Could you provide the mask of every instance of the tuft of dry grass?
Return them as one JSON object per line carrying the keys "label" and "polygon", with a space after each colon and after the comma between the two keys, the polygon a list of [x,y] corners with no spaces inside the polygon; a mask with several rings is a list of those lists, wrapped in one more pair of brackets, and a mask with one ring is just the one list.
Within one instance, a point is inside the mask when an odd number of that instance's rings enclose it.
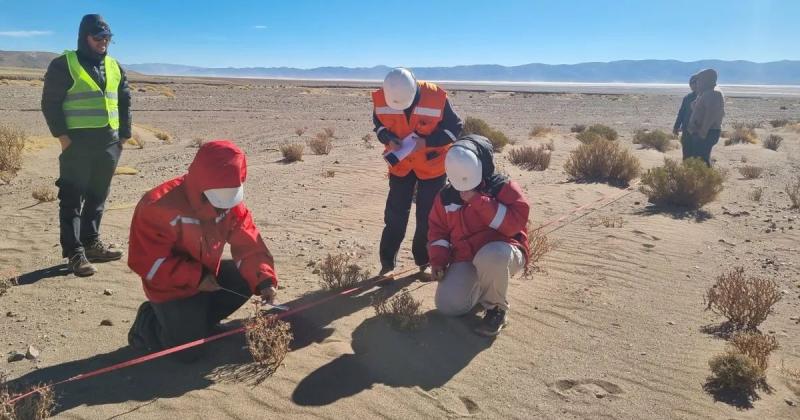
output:
{"label": "tuft of dry grass", "polygon": [[738,393],[743,393],[748,398],[754,396],[757,388],[761,387],[765,387],[765,373],[752,358],[737,351],[729,350],[724,353],[713,357],[708,363],[713,375],[709,378],[706,388],[715,391],[730,391]]}
{"label": "tuft of dry grass", "polygon": [[756,179],[761,176],[763,172],[763,168],[751,165],[747,165],[739,168],[739,173],[746,179]]}
{"label": "tuft of dry grass", "polygon": [[648,148],[657,150],[661,152],[666,152],[672,149],[672,142],[673,136],[660,130],[651,131],[647,130],[637,130],[632,141],[635,144],[639,144],[644,148]]}
{"label": "tuft of dry grass", "polygon": [[618,138],[618,134],[616,130],[610,127],[603,124],[593,124],[586,129],[585,132],[589,132],[594,133],[607,140],[612,141],[616,140]]}
{"label": "tuft of dry grass", "polygon": [[334,128],[330,127],[325,127],[327,128],[323,128],[323,131],[324,135],[330,138],[335,138],[335,132]]}
{"label": "tuft of dry grass", "polygon": [[501,152],[504,147],[510,144],[515,144],[503,132],[495,129],[488,125],[485,121],[478,118],[468,117],[464,120],[463,135],[476,134],[486,137],[491,143],[493,147],[493,151],[497,153]]}
{"label": "tuft of dry grass", "polygon": [[776,281],[746,275],[743,267],[738,267],[718,276],[715,283],[706,293],[705,300],[707,305],[706,309],[727,318],[731,326],[738,330],[755,330],[767,317],[772,312],[772,308],[782,297]]}
{"label": "tuft of dry grass", "polygon": [[739,124],[734,124],[734,131],[730,133],[730,134],[723,144],[727,146],[735,144],[756,144],[758,141],[758,137],[756,133],[754,128],[745,125]]}
{"label": "tuft of dry grass", "polygon": [[768,361],[770,353],[779,348],[778,341],[774,336],[761,334],[757,332],[748,331],[750,332],[738,332],[733,335],[730,340],[731,346],[741,353],[751,357],[762,370],[766,371],[768,365]]}
{"label": "tuft of dry grass", "polygon": [[280,152],[282,153],[284,162],[289,163],[293,162],[302,161],[302,157],[304,152],[304,145],[301,143],[290,143],[288,144],[284,144],[280,146]]}
{"label": "tuft of dry grass", "polygon": [[783,140],[783,137],[774,134],[770,134],[762,143],[764,148],[766,148],[770,150],[777,151],[779,147]]}
{"label": "tuft of dry grass", "polygon": [[138,134],[140,133],[133,133],[132,137],[127,140],[126,143],[139,149],[143,149],[144,148],[146,143],[144,139]]}
{"label": "tuft of dry grass", "polygon": [[691,158],[680,162],[670,159],[665,159],[664,166],[650,169],[642,176],[640,191],[647,196],[650,203],[661,206],[674,206],[695,209],[699,208],[715,199],[723,189],[724,176],[719,170],[708,167],[700,158]]}
{"label": "tuft of dry grass", "polygon": [[615,142],[603,140],[583,144],[572,151],[564,166],[566,172],[571,179],[578,181],[598,181],[626,185],[640,174],[641,168],[639,160],[628,151],[620,146]]}
{"label": "tuft of dry grass", "polygon": [[770,125],[774,128],[779,128],[784,127],[790,124],[790,120],[783,118],[785,119],[778,119],[772,120],[770,121]]}
{"label": "tuft of dry grass", "polygon": [[315,154],[320,155],[325,155],[329,154],[332,149],[333,145],[331,139],[333,138],[326,133],[322,132],[317,134],[313,139],[309,140],[308,144],[311,149]]}
{"label": "tuft of dry grass", "polygon": [[790,181],[785,187],[785,191],[787,195],[790,200],[791,204],[790,208],[795,209],[800,209],[800,175],[794,181]]}
{"label": "tuft of dry grass", "polygon": [[332,178],[335,176],[336,172],[335,170],[327,170],[323,172],[323,177],[328,178]]}
{"label": "tuft of dry grass", "polygon": [[169,133],[162,131],[154,131],[154,136],[158,139],[166,143],[171,143],[172,139],[172,137]]}
{"label": "tuft of dry grass", "polygon": [[301,127],[303,128],[296,128],[295,130],[295,134],[299,137],[303,136],[307,129],[306,127]]}
{"label": "tuft of dry grass", "polygon": [[384,295],[380,295],[372,301],[372,305],[375,311],[378,316],[388,318],[391,324],[396,328],[403,331],[411,331],[416,330],[423,326],[426,320],[425,315],[420,311],[421,302],[417,300],[407,291],[404,291],[398,295],[390,298]]}
{"label": "tuft of dry grass", "polygon": [[585,144],[593,143],[599,141],[605,140],[606,139],[599,134],[594,132],[584,131],[576,134],[576,139]]}
{"label": "tuft of dry grass", "polygon": [[541,125],[536,125],[530,130],[529,135],[530,138],[535,138],[544,136],[553,132],[554,131],[552,127],[545,126]]}
{"label": "tuft of dry grass", "polygon": [[22,156],[27,136],[22,130],[0,123],[0,178],[5,182],[9,182],[22,167]]}
{"label": "tuft of dry grass", "polygon": [[574,133],[580,133],[586,130],[586,125],[582,124],[574,124],[570,129],[571,132]]}
{"label": "tuft of dry grass", "polygon": [[526,272],[535,271],[541,271],[541,259],[554,248],[553,244],[545,233],[539,228],[531,229],[532,224],[529,220],[528,225],[528,243],[529,253],[526,268]]}
{"label": "tuft of dry grass", "polygon": [[361,282],[365,281],[369,278],[369,274],[358,265],[350,262],[350,257],[345,254],[338,254],[336,255],[328,254],[323,261],[319,268],[319,274],[322,286],[329,290],[339,290],[352,288]]}
{"label": "tuft of dry grass", "polygon": [[163,86],[160,90],[161,95],[162,95],[168,98],[173,98],[175,97],[175,93],[173,89],[172,88],[167,86]]}
{"label": "tuft of dry grass", "polygon": [[42,185],[32,190],[32,197],[39,202],[54,202],[57,198],[57,193],[55,189],[48,185]]}
{"label": "tuft of dry grass", "polygon": [[536,147],[526,146],[513,149],[509,152],[508,160],[514,165],[529,171],[543,171],[549,167],[551,156],[551,152],[542,145]]}
{"label": "tuft of dry grass", "polygon": [[118,166],[115,170],[114,175],[136,175],[138,174],[138,170],[132,167],[122,166]]}
{"label": "tuft of dry grass", "polygon": [[763,188],[761,187],[757,187],[749,193],[749,197],[752,201],[759,202],[761,201],[763,194]]}
{"label": "tuft of dry grass", "polygon": [[[44,385],[37,385],[21,393],[14,393],[6,384],[6,379],[5,375],[0,374],[0,419],[5,420],[42,420],[50,417],[55,405],[55,399],[52,389]],[[35,391],[35,393],[20,400],[13,404],[9,403],[12,399],[30,391]]]}
{"label": "tuft of dry grass", "polygon": [[255,362],[262,367],[267,375],[274,373],[281,365],[286,355],[289,351],[289,346],[293,337],[289,324],[282,320],[278,319],[276,315],[262,314],[257,306],[258,302],[253,302],[256,307],[256,312],[254,316],[246,320],[244,324],[247,346]]}

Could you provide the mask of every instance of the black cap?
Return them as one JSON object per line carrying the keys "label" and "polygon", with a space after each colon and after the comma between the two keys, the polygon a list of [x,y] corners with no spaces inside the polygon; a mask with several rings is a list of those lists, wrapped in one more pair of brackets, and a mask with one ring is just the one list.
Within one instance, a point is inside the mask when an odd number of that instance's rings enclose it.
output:
{"label": "black cap", "polygon": [[80,24],[79,33],[82,37],[86,35],[99,36],[113,36],[109,26],[100,14],[86,14],[82,19]]}

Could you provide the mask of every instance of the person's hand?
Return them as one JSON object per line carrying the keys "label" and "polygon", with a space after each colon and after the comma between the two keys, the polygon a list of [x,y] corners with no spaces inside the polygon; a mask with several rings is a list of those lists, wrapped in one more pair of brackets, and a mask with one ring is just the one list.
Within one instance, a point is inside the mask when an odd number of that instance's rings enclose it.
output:
{"label": "person's hand", "polygon": [[445,271],[443,267],[433,266],[431,268],[431,280],[437,282],[442,281],[444,277]]}
{"label": "person's hand", "polygon": [[680,131],[679,130],[678,128],[674,128],[672,132],[674,134],[672,135],[678,136]]}
{"label": "person's hand", "polygon": [[210,273],[206,273],[202,278],[198,286],[198,290],[202,292],[213,292],[221,289],[214,275]]}
{"label": "person's hand", "polygon": [[469,202],[472,198],[479,194],[476,190],[472,189],[474,190],[465,191],[461,191],[460,194],[461,199],[465,202]]}
{"label": "person's hand", "polygon": [[277,290],[274,286],[270,286],[270,287],[263,288],[261,292],[261,296],[262,302],[266,303],[273,304],[275,299],[277,295]]}
{"label": "person's hand", "polygon": [[67,149],[71,144],[71,139],[67,136],[69,135],[62,135],[58,137],[58,138],[61,145],[61,150],[63,151]]}

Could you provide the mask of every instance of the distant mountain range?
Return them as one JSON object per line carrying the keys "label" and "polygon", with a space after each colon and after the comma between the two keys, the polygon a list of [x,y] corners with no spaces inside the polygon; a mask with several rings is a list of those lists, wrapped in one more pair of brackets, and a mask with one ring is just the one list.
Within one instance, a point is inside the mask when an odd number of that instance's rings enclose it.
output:
{"label": "distant mountain range", "polygon": [[[691,62],[672,60],[625,60],[609,62],[595,62],[565,65],[554,65],[533,63],[517,66],[485,65],[467,65],[448,67],[417,67],[413,69],[418,78],[429,80],[535,82],[642,83],[685,83],[690,75],[704,68],[713,68],[719,71],[721,84],[745,84],[800,85],[800,61],[788,60],[764,63],[745,61],[706,60]],[[309,69],[282,67],[213,68],[159,63],[123,64],[126,69],[149,75],[223,77],[361,80],[381,80],[390,68],[386,66],[364,67],[321,67]],[[56,54],[45,52],[22,52],[0,51],[0,66],[45,68]]]}

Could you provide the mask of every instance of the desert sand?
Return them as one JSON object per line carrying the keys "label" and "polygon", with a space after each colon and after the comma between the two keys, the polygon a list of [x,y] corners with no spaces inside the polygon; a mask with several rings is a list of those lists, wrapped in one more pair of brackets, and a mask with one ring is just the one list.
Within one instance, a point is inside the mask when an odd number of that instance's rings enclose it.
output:
{"label": "desert sand", "polygon": [[[162,359],[55,388],[58,418],[379,418],[434,418],[781,419],[800,418],[800,384],[781,369],[800,369],[800,212],[790,209],[783,185],[800,174],[800,133],[764,125],[757,134],[779,133],[785,140],[777,152],[755,145],[716,146],[713,153],[717,167],[729,170],[720,199],[693,213],[650,212],[646,197],[635,190],[607,206],[569,216],[549,237],[558,246],[543,259],[543,271],[515,278],[510,288],[511,325],[494,341],[471,334],[476,317],[444,319],[433,308],[434,285],[402,277],[383,289],[407,290],[422,301],[428,323],[418,332],[399,332],[375,315],[369,301],[378,288],[330,302],[291,318],[295,339],[282,367],[268,379],[247,368],[251,360],[241,335],[208,344],[209,358],[193,366]],[[232,138],[249,156],[246,201],[275,257],[280,281],[279,302],[292,306],[318,299],[320,284],[312,266],[328,253],[348,253],[373,274],[378,271],[377,250],[388,183],[379,147],[369,148],[362,138],[372,130],[370,87],[362,84],[138,77],[133,79],[135,131],[147,142],[142,150],[126,145],[120,165],[137,169],[138,174],[115,176],[102,230],[106,240],[125,246],[133,208],[144,192],[167,179],[184,173],[193,157],[197,140]],[[57,202],[38,203],[30,196],[33,188],[55,182],[59,149],[47,130],[39,106],[42,82],[17,80],[0,85],[0,122],[24,128],[31,139],[22,171],[7,185],[0,185],[0,268],[20,275],[19,283],[0,299],[0,347],[4,353],[35,347],[42,352],[37,360],[0,361],[0,368],[14,383],[53,382],[140,355],[127,347],[127,332],[143,296],[139,278],[121,261],[97,265],[101,272],[88,279],[66,274],[58,245]],[[553,142],[555,149],[549,170],[531,173],[508,164],[506,151],[496,155],[499,168],[523,185],[532,206],[531,217],[537,225],[620,189],[603,184],[569,183],[562,164],[579,143],[569,129],[572,124],[604,123],[618,129],[623,143],[649,168],[681,155],[678,148],[665,154],[630,144],[634,130],[644,128],[670,130],[681,99],[680,92],[564,93],[513,92],[514,88],[453,86],[450,97],[458,114],[482,118],[522,145]],[[702,330],[724,320],[704,308],[703,296],[717,275],[736,266],[777,281],[785,295],[760,330],[777,337],[782,347],[773,353],[767,379],[773,391],[763,392],[750,408],[716,400],[703,390],[710,357],[723,351],[727,342]],[[800,96],[728,95],[726,124],[800,117]],[[330,155],[305,154],[302,162],[283,164],[278,148],[283,142],[304,142],[328,126],[336,132]],[[737,172],[743,161],[766,168],[760,179],[743,180]],[[555,129],[545,137],[530,139],[527,132],[538,123]],[[233,326],[251,313],[247,305],[228,320]],[[401,255],[403,266],[411,265],[409,237]],[[764,190],[760,204],[746,196],[758,186]],[[603,227],[602,218],[620,218],[622,227]],[[171,143],[154,138],[157,130],[171,134]],[[294,129],[308,127],[301,138]]]}

